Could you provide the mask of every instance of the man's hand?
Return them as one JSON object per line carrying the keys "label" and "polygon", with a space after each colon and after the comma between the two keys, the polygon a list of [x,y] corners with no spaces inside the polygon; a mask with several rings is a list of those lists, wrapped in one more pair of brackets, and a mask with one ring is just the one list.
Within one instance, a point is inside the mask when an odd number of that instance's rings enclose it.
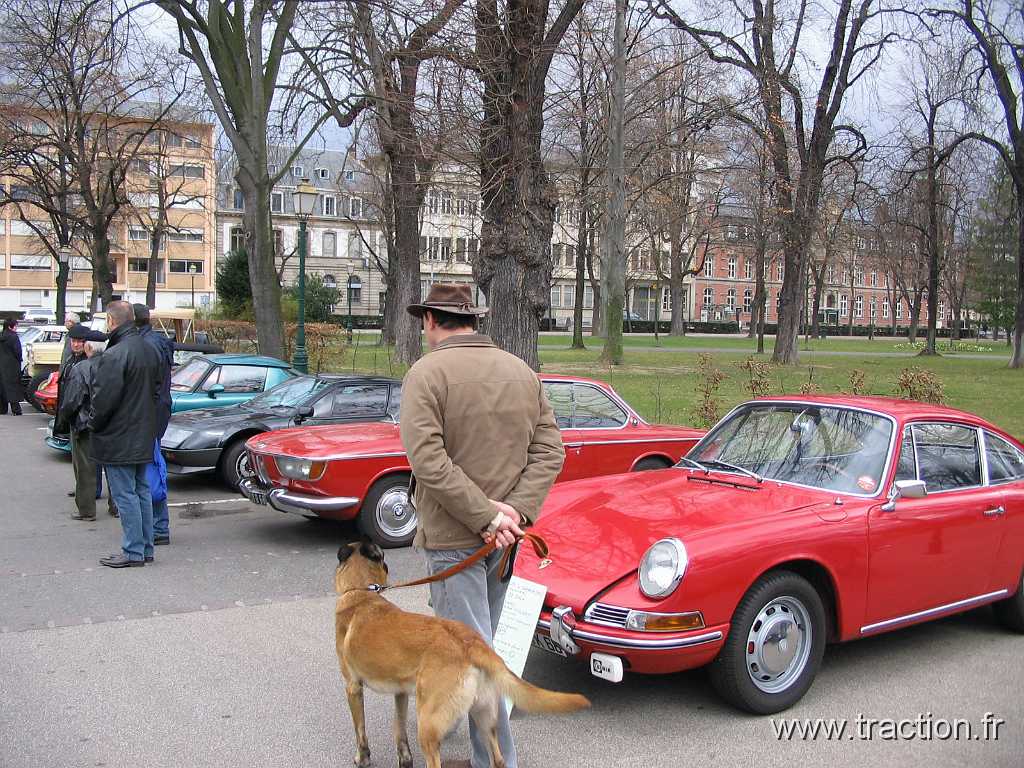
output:
{"label": "man's hand", "polygon": [[493,532],[483,532],[482,537],[487,543],[494,539],[497,548],[501,549],[513,545],[517,539],[523,536],[523,532],[519,526],[522,518],[514,508],[503,502],[491,500],[501,514],[501,518],[497,527]]}
{"label": "man's hand", "polygon": [[518,526],[522,521],[521,515],[510,505],[501,501],[492,500],[491,501],[497,509],[500,512]]}

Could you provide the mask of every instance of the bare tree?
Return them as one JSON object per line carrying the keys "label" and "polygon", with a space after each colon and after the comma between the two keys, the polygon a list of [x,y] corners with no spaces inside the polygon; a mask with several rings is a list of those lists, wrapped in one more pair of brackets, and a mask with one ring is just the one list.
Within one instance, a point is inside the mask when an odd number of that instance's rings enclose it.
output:
{"label": "bare tree", "polygon": [[[838,121],[847,93],[875,66],[892,34],[871,36],[880,13],[874,0],[835,0],[822,31],[830,41],[825,64],[821,69],[812,96],[805,86],[814,75],[799,71],[808,62],[814,19],[821,18],[810,9],[810,0],[755,0],[705,7],[701,20],[678,14],[666,0],[650,0],[657,14],[688,34],[706,51],[711,60],[728,65],[753,80],[766,118],[766,135],[775,178],[775,200],[786,270],[780,296],[779,320],[773,360],[778,363],[796,363],[802,304],[802,288],[810,242],[816,228],[823,176],[829,165],[859,156],[867,148],[863,135],[854,127]],[[748,121],[752,130],[759,129],[755,121]],[[808,116],[805,105],[813,105]],[[836,142],[844,134],[848,141]]]}

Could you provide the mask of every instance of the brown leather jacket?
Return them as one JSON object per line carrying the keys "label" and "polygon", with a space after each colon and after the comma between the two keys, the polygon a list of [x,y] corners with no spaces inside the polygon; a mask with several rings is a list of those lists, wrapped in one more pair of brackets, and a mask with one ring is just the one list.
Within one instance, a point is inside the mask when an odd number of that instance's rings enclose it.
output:
{"label": "brown leather jacket", "polygon": [[498,512],[489,499],[505,501],[529,521],[533,521],[562,466],[564,455],[560,432],[538,377],[522,360],[497,348],[487,335],[459,334],[445,340],[410,368],[404,380],[400,418],[401,438],[415,476],[414,502],[420,519],[415,544],[431,550],[476,548],[482,544],[481,534]]}

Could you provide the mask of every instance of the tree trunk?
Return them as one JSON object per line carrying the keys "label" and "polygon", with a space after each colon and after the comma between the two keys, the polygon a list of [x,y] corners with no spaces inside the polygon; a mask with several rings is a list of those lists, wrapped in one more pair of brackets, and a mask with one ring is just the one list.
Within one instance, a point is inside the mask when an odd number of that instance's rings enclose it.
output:
{"label": "tree trunk", "polygon": [[1009,365],[1011,369],[1019,369],[1024,368],[1024,192],[1018,187],[1017,196],[1018,252],[1017,257],[1017,300],[1013,338],[1013,351]]}
{"label": "tree trunk", "polygon": [[[583,234],[589,226],[586,204],[581,206],[576,247],[574,292],[575,296],[573,318],[573,335],[571,349],[585,349],[583,334],[583,316],[586,273],[586,243]],[[583,175],[588,176],[588,170],[584,169]]]}
{"label": "tree trunk", "polygon": [[[801,294],[802,276],[806,267],[806,233],[797,234],[791,231],[785,234],[783,251],[784,255],[784,278],[780,293],[777,327],[774,350],[772,359],[774,363],[787,365],[798,363],[798,346],[801,315]],[[788,228],[805,228],[803,223],[795,218],[788,224]]]}
{"label": "tree trunk", "polygon": [[670,336],[685,336],[686,326],[684,315],[683,296],[684,271],[682,267],[682,244],[680,234],[677,227],[673,226],[670,243],[670,262],[669,289],[671,305]]}
{"label": "tree trunk", "polygon": [[281,291],[275,261],[275,246],[271,223],[270,200],[271,185],[264,162],[256,177],[246,169],[241,168],[236,175],[244,200],[243,226],[245,235],[259,350],[261,354],[282,359],[285,354],[284,334],[281,310]]}
{"label": "tree trunk", "polygon": [[587,275],[592,289],[593,299],[591,336],[600,338],[603,334],[603,294],[601,288],[601,280],[595,276],[594,267],[595,241],[595,232],[593,222],[586,235],[587,239],[587,252],[586,257]]}
{"label": "tree trunk", "polygon": [[625,223],[624,134],[625,102],[625,0],[616,0],[614,51],[609,118],[608,197],[602,271],[606,292],[605,318],[606,338],[601,360],[609,364],[620,365],[623,358],[622,335],[622,317],[625,288],[625,256],[624,245]]}
{"label": "tree trunk", "polygon": [[921,355],[937,355],[937,335],[939,284],[939,266],[938,187],[934,146],[934,135],[932,126],[929,126],[931,145],[929,149],[929,161],[927,175],[927,197],[928,213],[927,236],[929,269],[927,309],[928,313],[926,343]]}
{"label": "tree trunk", "polygon": [[92,228],[92,252],[94,283],[94,291],[97,291],[100,299],[101,306],[104,310],[112,300],[113,294],[113,275],[111,270],[110,251],[110,243],[106,226],[100,226]]}
{"label": "tree trunk", "polygon": [[160,243],[164,235],[164,222],[166,218],[166,209],[161,209],[156,226],[153,227],[150,238],[150,250],[147,273],[146,304],[149,308],[154,309],[156,302],[156,293],[158,273],[158,261],[160,254]]}
{"label": "tree trunk", "polygon": [[389,256],[389,263],[395,276],[394,297],[389,302],[393,311],[392,318],[395,349],[395,361],[410,365],[422,356],[421,322],[406,311],[406,307],[420,300],[421,280],[419,246],[419,213],[426,190],[419,182],[415,160],[407,153],[395,151],[389,153],[391,189],[394,213],[395,253]]}
{"label": "tree trunk", "polygon": [[820,276],[817,270],[811,270],[814,278],[814,288],[811,325],[811,334],[812,338],[817,338],[820,334],[820,321],[819,316],[824,285],[825,268],[823,264]]}
{"label": "tree trunk", "polygon": [[917,333],[918,335],[919,318],[921,307],[921,294],[919,290],[915,295],[910,307],[910,318],[908,334],[909,343],[913,344],[916,343]]}

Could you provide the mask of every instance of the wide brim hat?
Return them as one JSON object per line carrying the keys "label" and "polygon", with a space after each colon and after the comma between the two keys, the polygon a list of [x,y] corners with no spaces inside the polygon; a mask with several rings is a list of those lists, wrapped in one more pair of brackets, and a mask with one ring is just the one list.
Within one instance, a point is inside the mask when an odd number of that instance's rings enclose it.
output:
{"label": "wide brim hat", "polygon": [[412,315],[420,319],[427,310],[436,310],[450,314],[466,316],[482,316],[488,312],[488,308],[476,306],[473,302],[469,284],[436,283],[432,285],[426,298],[421,302],[407,306],[407,311]]}

